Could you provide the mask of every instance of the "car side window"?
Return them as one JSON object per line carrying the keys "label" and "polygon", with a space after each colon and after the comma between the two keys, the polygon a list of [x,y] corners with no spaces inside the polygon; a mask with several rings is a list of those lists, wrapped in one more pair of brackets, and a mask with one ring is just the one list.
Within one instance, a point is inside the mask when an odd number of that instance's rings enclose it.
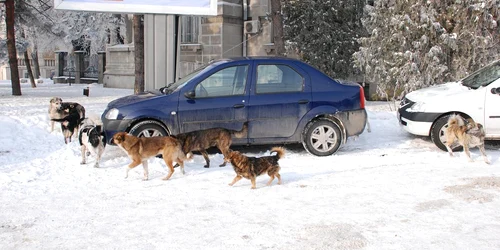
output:
{"label": "car side window", "polygon": [[257,74],[256,93],[260,94],[265,93],[299,92],[303,90],[304,78],[296,71],[290,67],[286,65],[258,65],[257,70]]}
{"label": "car side window", "polygon": [[242,65],[238,66],[234,66],[225,68],[214,73],[206,78],[195,87],[195,94],[196,98],[218,97],[223,96],[230,96],[243,95],[245,90],[246,82],[247,77],[248,65]]}

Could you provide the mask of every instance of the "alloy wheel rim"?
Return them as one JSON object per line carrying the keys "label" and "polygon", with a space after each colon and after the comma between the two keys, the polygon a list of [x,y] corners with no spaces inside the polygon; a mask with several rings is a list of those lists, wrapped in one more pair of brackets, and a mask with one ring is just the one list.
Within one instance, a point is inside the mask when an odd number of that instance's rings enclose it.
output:
{"label": "alloy wheel rim", "polygon": [[322,125],[314,129],[311,135],[310,141],[313,148],[318,151],[321,152],[325,153],[330,151],[334,148],[337,143],[338,137],[337,139],[337,134],[334,129],[330,126]]}
{"label": "alloy wheel rim", "polygon": [[147,137],[162,136],[162,134],[159,130],[155,129],[149,129],[141,131],[138,135],[138,137]]}

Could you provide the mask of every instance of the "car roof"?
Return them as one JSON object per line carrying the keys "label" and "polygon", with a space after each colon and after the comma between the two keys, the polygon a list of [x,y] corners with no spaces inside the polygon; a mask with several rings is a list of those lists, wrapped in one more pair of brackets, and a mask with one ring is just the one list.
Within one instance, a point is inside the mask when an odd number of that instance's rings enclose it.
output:
{"label": "car roof", "polygon": [[300,60],[293,58],[282,57],[270,56],[248,56],[246,57],[234,57],[218,59],[217,59],[212,62],[229,62],[246,61],[261,60],[284,61],[294,61],[301,62]]}

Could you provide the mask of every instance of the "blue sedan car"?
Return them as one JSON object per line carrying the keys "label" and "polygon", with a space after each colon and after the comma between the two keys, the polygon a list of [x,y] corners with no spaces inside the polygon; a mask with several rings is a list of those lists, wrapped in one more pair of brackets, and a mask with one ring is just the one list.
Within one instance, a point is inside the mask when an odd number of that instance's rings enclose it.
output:
{"label": "blue sedan car", "polygon": [[221,127],[234,130],[241,130],[243,123],[248,121],[248,134],[246,138],[233,139],[233,145],[242,145],[302,143],[307,151],[318,156],[324,156],[334,154],[348,137],[362,134],[366,125],[367,116],[364,107],[365,99],[363,89],[358,83],[348,83],[332,79],[312,66],[294,59],[271,57],[248,57],[217,60],[175,82],[157,91],[151,91],[120,98],[109,103],[102,116],[105,133],[108,143],[115,133],[125,131],[136,136],[164,136],[217,127]]}

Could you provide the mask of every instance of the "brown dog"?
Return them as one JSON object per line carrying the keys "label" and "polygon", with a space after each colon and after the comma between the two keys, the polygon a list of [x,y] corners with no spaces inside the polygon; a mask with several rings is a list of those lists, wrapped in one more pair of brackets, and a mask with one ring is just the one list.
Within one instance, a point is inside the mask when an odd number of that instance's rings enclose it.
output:
{"label": "brown dog", "polygon": [[469,148],[478,147],[486,163],[490,164],[485,152],[484,143],[485,133],[482,125],[478,123],[475,123],[471,118],[466,121],[459,115],[451,115],[448,121],[448,126],[445,132],[446,141],[445,145],[450,155],[453,156],[451,145],[457,141],[463,147],[465,152],[467,156],[471,162],[473,161],[470,155]]}
{"label": "brown dog", "polygon": [[226,162],[231,162],[236,173],[236,176],[233,180],[229,185],[232,186],[243,177],[251,180],[252,185],[252,189],[256,189],[256,177],[266,173],[271,177],[267,184],[269,187],[276,176],[278,179],[278,184],[281,184],[281,177],[279,173],[280,167],[278,161],[280,159],[284,156],[285,152],[284,148],[280,147],[275,147],[271,149],[271,153],[276,152],[277,154],[273,156],[266,156],[258,158],[256,157],[249,157],[244,155],[237,151],[233,151],[229,150],[228,154],[224,158]]}
{"label": "brown dog", "polygon": [[184,174],[184,160],[186,159],[185,155],[182,151],[180,142],[174,138],[169,136],[155,137],[137,137],[124,132],[118,132],[113,137],[112,142],[117,145],[126,152],[132,161],[128,166],[125,178],[127,178],[129,170],[142,163],[144,170],[144,180],[148,180],[148,159],[154,157],[159,154],[161,154],[169,170],[168,175],[162,179],[167,181],[172,175],[174,171],[173,162],[177,162],[181,167],[182,174]]}
{"label": "brown dog", "polygon": [[[216,146],[221,152],[225,157],[227,153],[232,142],[232,138],[233,134],[236,138],[242,138],[246,136],[248,131],[248,122],[244,122],[242,130],[238,131],[221,128],[213,128],[202,130],[194,131],[186,133],[179,134],[174,136],[181,142],[184,154],[187,154],[193,151],[199,151],[203,156],[206,161],[205,169],[210,167],[210,161],[206,150],[211,147]],[[226,166],[225,160],[220,166],[221,167]]]}

